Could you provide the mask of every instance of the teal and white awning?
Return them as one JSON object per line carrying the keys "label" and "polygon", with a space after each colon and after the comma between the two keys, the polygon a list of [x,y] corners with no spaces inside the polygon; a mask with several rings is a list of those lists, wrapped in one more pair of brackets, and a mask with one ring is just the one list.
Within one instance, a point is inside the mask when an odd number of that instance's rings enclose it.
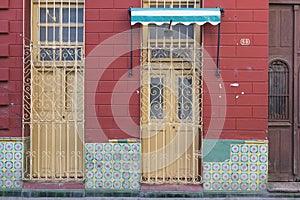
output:
{"label": "teal and white awning", "polygon": [[130,8],[131,21],[131,25],[138,23],[145,25],[150,24],[154,24],[161,25],[165,23],[170,23],[171,20],[173,25],[178,23],[182,24],[187,25],[195,23],[195,24],[202,25],[206,23],[209,23],[213,25],[218,25],[221,21],[221,8]]}

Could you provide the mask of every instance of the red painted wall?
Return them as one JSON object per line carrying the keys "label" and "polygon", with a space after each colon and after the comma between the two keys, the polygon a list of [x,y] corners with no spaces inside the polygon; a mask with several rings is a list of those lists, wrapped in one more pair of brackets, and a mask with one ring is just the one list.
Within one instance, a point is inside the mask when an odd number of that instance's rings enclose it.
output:
{"label": "red painted wall", "polygon": [[[221,29],[220,62],[221,80],[210,76],[211,80],[207,80],[215,83],[215,88],[210,91],[205,86],[204,95],[204,133],[206,138],[239,139],[251,140],[258,139],[267,139],[268,85],[268,0],[254,0],[250,1],[238,0],[211,0],[204,3],[204,7],[219,7],[224,8],[225,12],[222,18]],[[206,24],[204,27],[204,49],[215,59],[217,51],[216,45],[217,43],[217,27]],[[224,127],[219,136],[219,130],[210,128],[211,123],[217,123],[223,119],[222,111],[226,111]],[[227,105],[211,104],[213,98],[220,98],[220,96],[227,99]],[[214,70],[215,66],[209,64],[204,66],[204,72],[207,76]],[[250,46],[242,46],[239,41],[245,38],[250,39]],[[220,89],[216,86],[221,82],[227,94],[220,93]],[[238,83],[239,87],[231,87],[230,83]]]}
{"label": "red painted wall", "polygon": [[92,0],[87,0],[85,5],[86,7],[86,64],[85,68],[86,72],[85,80],[85,138],[86,142],[104,142],[108,139],[135,138],[139,137],[139,97],[139,80],[140,76],[139,67],[140,53],[139,49],[140,45],[140,39],[137,31],[133,29],[133,49],[137,49],[133,53],[133,76],[128,77],[130,65],[130,21],[128,13],[129,6],[136,7],[140,7],[140,0],[100,0],[96,1]]}
{"label": "red painted wall", "polygon": [[[266,139],[267,133],[267,122],[268,84],[267,80],[268,52],[268,0],[247,1],[239,0],[213,0],[204,2],[204,7],[222,7],[225,11],[221,26],[220,70],[222,75],[220,79],[215,78],[215,64],[206,60],[210,57],[215,60],[217,49],[217,26],[206,24],[204,28],[204,48],[208,54],[205,58],[204,69],[204,99],[203,110],[204,132],[205,138],[236,139],[254,140],[259,139]],[[128,31],[130,27],[128,13],[128,6],[140,7],[140,0],[130,1],[96,1],[87,0],[86,5],[86,52],[87,56],[86,73],[86,141],[91,142],[105,141],[109,139],[135,137],[139,136],[139,129],[129,125],[119,124],[120,121],[131,119],[138,125],[139,121],[139,94],[133,92],[139,85],[139,69],[134,70],[134,75],[130,79],[126,76],[129,66],[129,36],[128,32],[115,36],[121,32]],[[139,65],[139,51],[134,51],[134,66]],[[242,46],[239,41],[244,38],[250,39],[250,46]],[[134,34],[134,43],[135,47],[139,46],[140,39],[138,34]],[[226,104],[219,102],[218,98],[226,98]],[[231,87],[230,83],[238,83],[239,87]],[[115,89],[122,85],[121,91]],[[122,50],[127,53],[119,55]],[[99,70],[103,72],[99,77]],[[208,88],[207,84],[214,85]],[[221,126],[213,126],[217,123]],[[117,112],[111,111],[116,108]],[[220,82],[222,89],[219,88]]]}
{"label": "red painted wall", "polygon": [[[267,80],[268,60],[268,1],[264,0],[245,1],[241,0],[212,0],[204,2],[204,7],[223,7],[225,12],[221,25],[221,37],[220,60],[221,80],[214,77],[215,66],[205,59],[204,68],[204,75],[205,79],[203,112],[204,122],[204,132],[206,138],[241,139],[266,139],[267,121],[267,94],[268,84]],[[130,65],[130,33],[130,22],[128,14],[128,7],[140,7],[140,0],[97,0],[86,0],[86,29],[85,104],[85,136],[86,142],[102,142],[108,139],[139,137],[139,85],[140,36],[137,31],[133,30],[133,59],[133,76],[127,76]],[[22,128],[21,124],[22,118],[22,38],[18,36],[23,32],[22,28],[23,0],[0,0],[0,7],[0,137],[20,137]],[[206,23],[204,27],[204,48],[214,60],[216,56],[217,27]],[[220,96],[227,99],[226,105],[211,104]],[[239,45],[242,38],[250,38],[250,46]],[[222,124],[222,120],[226,120],[222,131],[212,125],[218,123]],[[239,87],[230,87],[230,83],[239,83]],[[208,90],[210,82],[216,85]],[[222,89],[218,88],[219,83],[222,83]],[[226,112],[225,118],[220,113]]]}
{"label": "red painted wall", "polygon": [[22,133],[22,125],[21,127],[22,117],[21,111],[22,103],[22,56],[23,52],[22,43],[22,39],[19,35],[23,32],[22,28],[23,12],[22,10],[23,6],[23,0],[17,0],[12,1],[6,0],[1,0],[0,3],[0,137],[21,137]]}

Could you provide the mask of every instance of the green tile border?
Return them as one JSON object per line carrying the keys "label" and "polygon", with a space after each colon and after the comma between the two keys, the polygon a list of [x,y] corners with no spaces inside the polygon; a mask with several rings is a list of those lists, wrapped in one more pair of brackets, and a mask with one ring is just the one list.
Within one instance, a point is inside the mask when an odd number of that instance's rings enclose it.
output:
{"label": "green tile border", "polygon": [[202,147],[203,151],[203,162],[223,162],[226,160],[230,159],[230,145],[233,144],[244,144],[245,141],[243,140],[223,140],[207,139],[203,139]]}

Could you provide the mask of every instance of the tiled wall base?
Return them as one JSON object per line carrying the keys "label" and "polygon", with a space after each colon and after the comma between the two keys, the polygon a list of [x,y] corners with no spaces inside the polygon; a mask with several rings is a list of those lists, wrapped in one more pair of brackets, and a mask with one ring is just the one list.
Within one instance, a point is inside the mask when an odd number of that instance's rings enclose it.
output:
{"label": "tiled wall base", "polygon": [[[140,160],[140,143],[87,143],[85,146],[85,178],[86,176],[85,188],[90,189],[129,190],[140,190],[140,175],[141,171]],[[203,162],[203,178],[204,182],[203,187],[205,191],[257,191],[266,189],[267,180],[268,152],[268,144],[254,144],[247,143],[243,144],[230,144],[230,158],[220,162]],[[15,141],[2,141],[0,144],[0,185],[1,189],[21,189],[23,184],[22,181],[23,151],[24,147],[23,142]]]}
{"label": "tiled wall base", "polygon": [[85,186],[88,189],[97,189],[126,190],[138,190],[140,187],[140,152],[140,143],[88,143],[84,145],[86,149],[85,160],[85,175],[86,179]]}
{"label": "tiled wall base", "polygon": [[266,189],[268,168],[268,148],[267,144],[233,144],[229,146],[231,150],[230,155],[230,159],[223,162],[204,162],[203,170],[203,174],[204,184],[203,183],[204,190],[217,191],[257,191]]}
{"label": "tiled wall base", "polygon": [[22,187],[22,176],[23,154],[23,143],[21,142],[0,142],[0,185],[1,189],[21,189]]}

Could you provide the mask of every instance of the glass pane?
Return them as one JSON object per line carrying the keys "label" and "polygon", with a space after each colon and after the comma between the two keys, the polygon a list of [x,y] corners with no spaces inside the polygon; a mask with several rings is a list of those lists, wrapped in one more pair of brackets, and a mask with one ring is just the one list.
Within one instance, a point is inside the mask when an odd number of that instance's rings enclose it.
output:
{"label": "glass pane", "polygon": [[[63,8],[63,23],[76,23],[78,21],[78,23],[83,23],[83,8]],[[78,16],[75,15],[78,14]],[[78,20],[77,19],[78,17]]]}
{"label": "glass pane", "polygon": [[163,78],[151,78],[150,89],[150,118],[153,119],[163,119],[164,117],[164,106],[163,101],[164,101],[163,97],[164,93],[163,86]]}
{"label": "glass pane", "polygon": [[83,42],[83,27],[79,28],[78,29],[78,42]]}
{"label": "glass pane", "polygon": [[[63,29],[63,42],[76,42],[76,28],[74,27],[69,28],[65,27]],[[78,39],[77,37],[78,42],[83,42],[83,27],[79,27],[78,30],[77,35]],[[71,31],[70,34],[70,41],[69,38],[69,30]]]}
{"label": "glass pane", "polygon": [[76,29],[77,28],[73,27],[71,28],[70,29],[70,41],[72,42],[76,42]]}
{"label": "glass pane", "polygon": [[194,25],[189,25],[188,28],[188,33],[189,39],[193,39],[194,37]]}
{"label": "glass pane", "polygon": [[150,39],[155,39],[156,37],[156,25],[150,24],[149,26],[148,24],[149,35]]}
{"label": "glass pane", "polygon": [[179,29],[179,25],[175,25],[174,27],[173,25],[173,35],[172,33],[173,39],[179,39],[179,35],[180,31]]}
{"label": "glass pane", "polygon": [[83,14],[84,16],[83,12],[84,14],[83,9],[83,8],[78,8],[78,23],[83,23],[83,17],[84,19]]}
{"label": "glass pane", "polygon": [[54,41],[54,32],[53,34],[54,29],[52,27],[48,27],[47,30],[48,30],[47,33],[47,40],[50,41]]}
{"label": "glass pane", "polygon": [[72,23],[76,23],[76,8],[70,8],[70,22]]}
{"label": "glass pane", "polygon": [[40,27],[40,41],[42,42],[46,41],[46,28],[44,27]]}
{"label": "glass pane", "polygon": [[63,48],[62,51],[62,60],[64,61],[68,61],[81,60],[81,53],[82,53],[80,48],[74,49],[76,48]]}
{"label": "glass pane", "polygon": [[186,38],[187,32],[187,26],[181,24],[177,25],[179,26],[179,30],[181,31],[179,31],[181,35],[181,38]]}
{"label": "glass pane", "polygon": [[55,61],[59,60],[59,49],[45,48],[41,48],[40,51],[40,60],[43,61]]}
{"label": "glass pane", "polygon": [[192,87],[192,78],[190,77],[178,77],[178,118],[181,119],[192,119],[192,100],[193,96]]}
{"label": "glass pane", "polygon": [[152,25],[147,26],[149,27],[148,32],[149,30],[149,35],[150,39],[163,39],[165,36],[165,32],[169,30],[168,24],[164,24],[159,26],[155,25],[152,24]]}
{"label": "glass pane", "polygon": [[[59,9],[61,8],[47,8],[49,9],[44,8],[40,8],[40,22],[43,23],[58,23],[60,22]],[[47,18],[47,22],[46,20]]]}
{"label": "glass pane", "polygon": [[57,27],[53,27],[55,28],[51,27],[48,27],[48,41],[59,41],[59,28]]}
{"label": "glass pane", "polygon": [[68,42],[69,40],[69,28],[64,27],[63,30],[63,39],[62,37],[63,41],[64,42]]}
{"label": "glass pane", "polygon": [[165,35],[166,37],[165,32],[169,30],[169,25],[168,24],[164,24],[156,27],[158,28],[157,32],[157,39],[163,39],[163,38]]}
{"label": "glass pane", "polygon": [[68,23],[69,21],[69,8],[63,8],[63,23]]}
{"label": "glass pane", "polygon": [[[47,42],[59,41],[59,28],[57,27],[48,27],[47,30],[47,34],[46,33],[46,27],[40,27],[40,41],[42,42],[49,41]],[[46,38],[46,34],[47,36]]]}
{"label": "glass pane", "polygon": [[46,21],[46,9],[44,8],[40,8],[40,21],[41,23],[45,23]]}

